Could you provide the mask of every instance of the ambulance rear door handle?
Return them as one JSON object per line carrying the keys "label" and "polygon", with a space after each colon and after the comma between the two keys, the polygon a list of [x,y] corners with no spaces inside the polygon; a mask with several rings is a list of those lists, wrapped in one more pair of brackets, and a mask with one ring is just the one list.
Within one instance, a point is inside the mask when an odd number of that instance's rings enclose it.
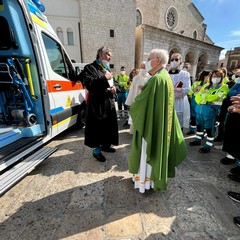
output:
{"label": "ambulance rear door handle", "polygon": [[53,86],[56,90],[59,90],[63,87],[59,84],[56,84]]}

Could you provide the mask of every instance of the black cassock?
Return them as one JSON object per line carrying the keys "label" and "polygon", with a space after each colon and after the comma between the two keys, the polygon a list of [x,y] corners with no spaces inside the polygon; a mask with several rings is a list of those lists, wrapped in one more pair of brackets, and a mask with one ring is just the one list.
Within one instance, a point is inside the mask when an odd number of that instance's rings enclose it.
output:
{"label": "black cassock", "polygon": [[236,113],[228,113],[226,119],[225,127],[224,131],[223,146],[222,150],[228,153],[237,159],[240,159],[240,147],[239,143],[240,129],[240,114]]}
{"label": "black cassock", "polygon": [[[118,145],[118,127],[117,116],[115,106],[115,99],[117,95],[110,92],[110,86],[105,76],[106,70],[95,61],[93,63],[86,65],[81,73],[81,80],[88,91],[87,107],[86,112],[85,137],[85,145],[86,145],[92,148],[97,147],[101,145]],[[118,91],[118,86],[116,86],[116,87]],[[117,83],[114,81],[115,85]]]}

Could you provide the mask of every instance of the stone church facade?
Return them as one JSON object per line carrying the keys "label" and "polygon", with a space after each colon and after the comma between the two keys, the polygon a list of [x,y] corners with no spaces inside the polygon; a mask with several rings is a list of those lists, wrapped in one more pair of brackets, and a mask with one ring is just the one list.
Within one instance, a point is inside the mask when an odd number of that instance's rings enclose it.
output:
{"label": "stone church facade", "polygon": [[203,23],[204,19],[191,0],[85,0],[41,0],[45,5],[46,9],[45,13],[49,21],[59,36],[71,58],[78,62],[83,62],[87,63],[91,62],[95,59],[97,49],[106,44],[112,50],[112,54],[111,66],[114,73],[118,73],[122,65],[126,66],[128,74],[132,68],[139,66],[140,62],[147,59],[150,51],[154,48],[164,48],[171,54],[178,51],[182,56],[184,60],[191,63],[193,77],[200,71],[204,69],[213,69],[217,67],[219,56],[222,48],[215,45],[207,35],[206,30],[207,25]]}

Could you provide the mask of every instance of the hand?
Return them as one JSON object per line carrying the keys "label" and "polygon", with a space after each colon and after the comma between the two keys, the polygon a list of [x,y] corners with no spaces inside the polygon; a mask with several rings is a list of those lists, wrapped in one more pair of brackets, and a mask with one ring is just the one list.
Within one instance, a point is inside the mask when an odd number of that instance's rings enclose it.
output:
{"label": "hand", "polygon": [[233,108],[232,113],[239,113],[240,115],[240,108]]}
{"label": "hand", "polygon": [[240,108],[233,105],[229,107],[228,106],[228,111],[231,113],[240,113]]}
{"label": "hand", "polygon": [[229,106],[227,110],[228,110],[228,112],[232,113],[234,108],[233,104],[232,106]]}
{"label": "hand", "polygon": [[174,91],[178,93],[182,93],[182,88],[175,87],[174,90]]}
{"label": "hand", "polygon": [[239,103],[240,101],[240,96],[238,95],[234,96],[233,96],[229,99],[233,102],[231,103]]}
{"label": "hand", "polygon": [[182,96],[182,88],[174,88],[174,94],[176,98],[181,98]]}
{"label": "hand", "polygon": [[112,92],[113,94],[116,93],[116,88],[117,87],[114,86],[110,87],[111,94]]}
{"label": "hand", "polygon": [[105,75],[105,76],[107,80],[111,80],[113,77],[114,76],[110,73],[108,71]]}
{"label": "hand", "polygon": [[233,96],[229,99],[231,100],[233,105],[230,107],[233,107],[229,109],[233,112],[238,112],[239,114],[240,110],[240,97],[238,94],[237,96]]}

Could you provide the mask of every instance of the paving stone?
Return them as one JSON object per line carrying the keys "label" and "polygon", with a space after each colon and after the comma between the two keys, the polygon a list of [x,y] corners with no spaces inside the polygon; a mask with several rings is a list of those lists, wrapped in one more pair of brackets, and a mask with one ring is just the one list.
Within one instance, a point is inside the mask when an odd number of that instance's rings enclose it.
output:
{"label": "paving stone", "polygon": [[95,210],[87,211],[83,210],[74,213],[66,214],[61,218],[61,222],[59,227],[55,234],[55,239],[70,239],[97,240],[95,239],[103,240],[105,235],[103,226],[105,222],[104,219],[104,213],[102,210],[98,210],[94,211]]}
{"label": "paving stone", "polygon": [[107,159],[104,163],[97,162],[92,156],[92,150],[84,145],[84,130],[70,130],[63,133],[50,142],[48,146],[57,146],[58,150],[32,172],[0,198],[0,240],[9,240],[56,240],[60,239],[93,240],[192,240],[239,240],[239,229],[233,222],[233,217],[240,215],[240,204],[235,202],[228,198],[227,191],[239,191],[239,184],[227,179],[226,175],[233,166],[223,166],[219,161],[225,154],[220,150],[212,149],[210,154],[202,154],[198,152],[198,147],[188,147],[190,139],[186,139],[188,152],[187,158],[181,165],[176,168],[176,177],[168,181],[168,190],[155,192],[147,191],[143,194],[133,187],[128,169],[128,161],[132,136],[128,133],[128,129],[121,128],[125,120],[120,120],[119,125],[120,133],[119,144],[115,153],[104,153]]}
{"label": "paving stone", "polygon": [[107,222],[105,226],[106,230],[106,233],[108,237],[122,237],[120,238],[135,236],[141,236],[143,230],[142,227],[141,217],[139,213],[137,213],[125,210],[115,210],[117,211],[111,213],[106,219]]}

